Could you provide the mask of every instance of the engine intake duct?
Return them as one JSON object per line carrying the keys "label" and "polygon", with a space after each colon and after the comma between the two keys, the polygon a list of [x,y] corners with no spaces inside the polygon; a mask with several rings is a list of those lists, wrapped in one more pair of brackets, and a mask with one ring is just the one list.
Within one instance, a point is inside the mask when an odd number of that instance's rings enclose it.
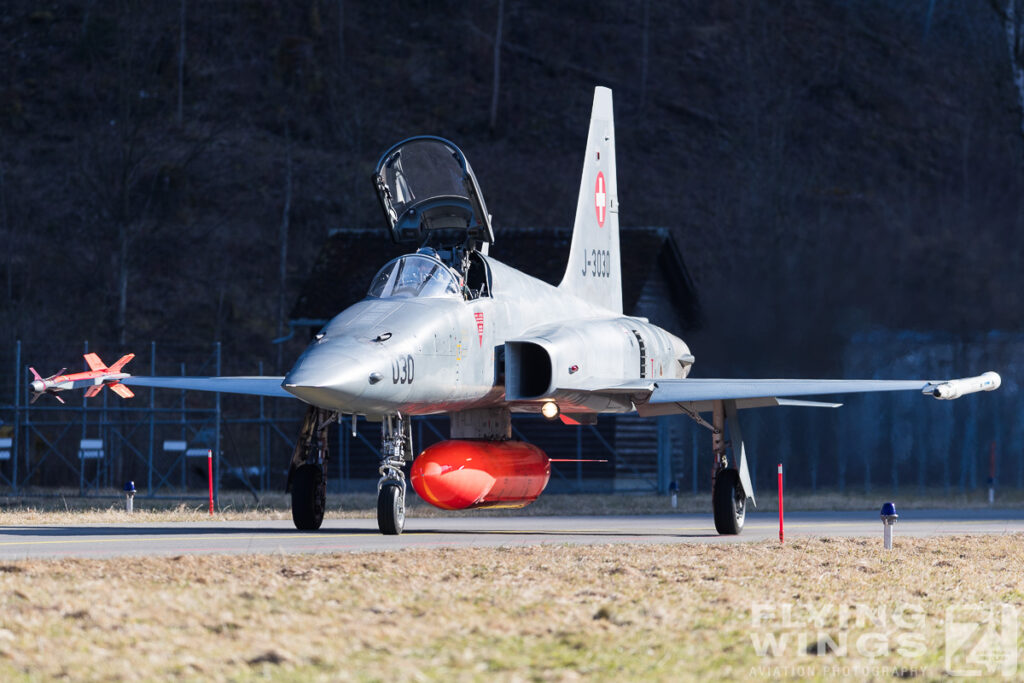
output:
{"label": "engine intake duct", "polygon": [[545,347],[536,342],[517,341],[505,343],[506,381],[506,400],[523,400],[540,398],[552,392],[553,368],[551,355]]}

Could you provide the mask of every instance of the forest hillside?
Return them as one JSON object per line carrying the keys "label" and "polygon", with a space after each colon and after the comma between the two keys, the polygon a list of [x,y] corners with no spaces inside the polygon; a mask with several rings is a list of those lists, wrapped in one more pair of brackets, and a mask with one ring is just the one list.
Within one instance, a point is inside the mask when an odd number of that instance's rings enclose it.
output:
{"label": "forest hillside", "polygon": [[[185,348],[223,341],[227,370],[253,372],[257,361],[276,362],[275,339],[329,230],[383,226],[368,176],[381,152],[402,137],[429,132],[457,141],[473,163],[499,234],[492,254],[501,259],[501,227],[571,226],[594,85],[610,86],[615,97],[621,223],[674,230],[705,312],[699,329],[684,331],[705,373],[835,373],[849,339],[875,329],[959,334],[1024,328],[1024,139],[1000,2],[790,0],[772,3],[632,0],[587,2],[254,0],[227,2],[113,0],[5,1],[0,17],[0,361],[13,368],[13,343],[20,338],[34,363],[69,363],[87,338],[93,349],[137,350],[152,340]],[[285,365],[303,346],[296,338],[282,352]]]}

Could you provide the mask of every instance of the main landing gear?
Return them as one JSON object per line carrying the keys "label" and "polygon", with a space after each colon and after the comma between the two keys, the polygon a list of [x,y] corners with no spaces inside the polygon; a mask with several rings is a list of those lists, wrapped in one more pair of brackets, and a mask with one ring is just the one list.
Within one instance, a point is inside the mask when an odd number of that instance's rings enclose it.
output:
{"label": "main landing gear", "polygon": [[379,531],[386,535],[398,535],[403,532],[405,520],[406,478],[403,468],[407,461],[411,461],[413,457],[412,428],[411,422],[399,414],[395,417],[387,416],[382,420],[382,444],[380,465],[379,469],[377,518]]}
{"label": "main landing gear", "polygon": [[329,456],[327,427],[338,419],[338,412],[312,407],[307,412],[293,454],[289,471],[287,490],[291,492],[293,522],[298,530],[318,530],[322,523],[326,505],[326,469]]}
{"label": "main landing gear", "polygon": [[[712,508],[715,527],[718,533],[725,535],[739,534],[744,526],[747,503],[756,504],[747,466],[745,449],[738,419],[735,401],[715,400],[713,406],[713,416],[711,425],[695,411],[684,410],[692,419],[712,432],[714,461],[712,471]],[[728,444],[725,438],[725,430],[727,421],[735,463],[730,461],[727,451]]]}
{"label": "main landing gear", "polygon": [[712,506],[715,527],[719,534],[734,535],[741,532],[745,519],[745,505],[746,499],[737,469],[730,466],[724,432],[726,416],[724,402],[715,401],[713,411],[713,446],[714,460],[712,480]]}

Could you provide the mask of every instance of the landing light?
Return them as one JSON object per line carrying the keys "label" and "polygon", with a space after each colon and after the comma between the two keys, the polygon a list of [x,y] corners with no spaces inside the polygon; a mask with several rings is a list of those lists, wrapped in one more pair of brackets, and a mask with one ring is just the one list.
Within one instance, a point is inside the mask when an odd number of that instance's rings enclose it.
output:
{"label": "landing light", "polygon": [[559,413],[559,409],[556,403],[550,401],[546,402],[542,405],[541,412],[544,417],[548,419],[553,419],[557,417]]}

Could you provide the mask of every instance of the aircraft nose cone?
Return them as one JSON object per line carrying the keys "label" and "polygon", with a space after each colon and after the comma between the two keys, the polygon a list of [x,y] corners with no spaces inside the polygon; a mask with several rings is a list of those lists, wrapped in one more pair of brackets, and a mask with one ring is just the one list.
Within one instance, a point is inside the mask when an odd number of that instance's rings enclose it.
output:
{"label": "aircraft nose cone", "polygon": [[31,390],[38,393],[44,391],[44,387],[43,382],[39,380],[36,380],[31,383]]}
{"label": "aircraft nose cone", "polygon": [[306,402],[317,406],[344,409],[346,404],[358,399],[370,384],[370,371],[364,364],[353,357],[337,353],[324,353],[314,350],[301,357],[285,378],[283,384],[284,389]]}

